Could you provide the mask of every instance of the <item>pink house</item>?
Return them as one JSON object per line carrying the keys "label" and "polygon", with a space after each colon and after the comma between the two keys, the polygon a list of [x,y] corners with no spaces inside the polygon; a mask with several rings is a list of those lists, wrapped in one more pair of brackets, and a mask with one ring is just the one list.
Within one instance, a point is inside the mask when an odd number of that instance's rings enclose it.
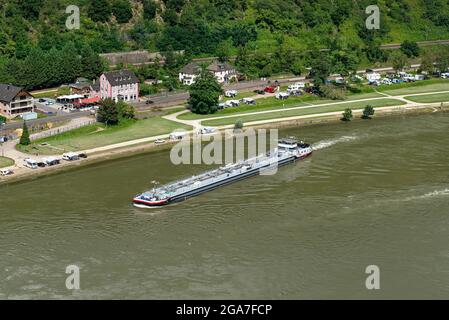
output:
{"label": "pink house", "polygon": [[122,101],[133,102],[139,101],[139,80],[132,71],[126,70],[122,70],[118,71],[115,71],[103,73],[100,77],[100,95],[101,99],[105,99],[110,98],[115,101],[124,100]]}

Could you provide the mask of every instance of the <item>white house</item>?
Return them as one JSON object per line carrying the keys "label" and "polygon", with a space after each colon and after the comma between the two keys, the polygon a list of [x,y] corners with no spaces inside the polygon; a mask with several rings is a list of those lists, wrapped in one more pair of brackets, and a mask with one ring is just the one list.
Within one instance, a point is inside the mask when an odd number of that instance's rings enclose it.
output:
{"label": "white house", "polygon": [[201,67],[197,64],[193,62],[189,63],[180,70],[179,76],[179,80],[182,84],[186,85],[190,85],[194,83],[195,82],[195,78],[198,76],[201,71]]}
{"label": "white house", "polygon": [[139,80],[132,71],[128,70],[122,70],[118,71],[115,71],[103,73],[100,77],[100,95],[101,99],[105,99],[109,98],[117,102],[117,101],[122,100],[128,102],[139,101]]}
{"label": "white house", "polygon": [[225,83],[230,81],[233,79],[237,79],[237,73],[235,68],[229,64],[225,62],[221,63],[223,62],[213,61],[207,68],[207,70],[213,73],[217,79],[218,83]]}
{"label": "white house", "polygon": [[34,111],[34,97],[28,92],[22,88],[8,84],[0,84],[0,113],[9,118],[19,116]]}

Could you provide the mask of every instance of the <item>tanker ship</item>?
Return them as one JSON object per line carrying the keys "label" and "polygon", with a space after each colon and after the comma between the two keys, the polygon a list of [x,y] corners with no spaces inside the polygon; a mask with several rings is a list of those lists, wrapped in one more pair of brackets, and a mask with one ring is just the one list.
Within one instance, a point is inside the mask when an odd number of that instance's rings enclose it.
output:
{"label": "tanker ship", "polygon": [[208,171],[196,176],[174,182],[158,187],[152,189],[136,196],[133,200],[134,206],[142,208],[161,207],[176,202],[182,201],[197,195],[240,180],[253,176],[258,175],[264,170],[269,170],[275,167],[279,167],[305,158],[311,155],[313,151],[310,145],[292,138],[280,139],[276,148],[264,154],[242,161],[236,163],[232,163],[214,170]]}

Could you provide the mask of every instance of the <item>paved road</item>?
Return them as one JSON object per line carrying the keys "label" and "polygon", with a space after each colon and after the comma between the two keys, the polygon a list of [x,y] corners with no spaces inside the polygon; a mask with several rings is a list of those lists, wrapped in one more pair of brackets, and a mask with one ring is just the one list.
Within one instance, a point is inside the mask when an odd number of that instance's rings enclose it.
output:
{"label": "paved road", "polygon": [[[68,121],[71,120],[84,117],[87,117],[91,115],[89,111],[84,111],[82,112],[77,112],[54,116],[50,116],[43,118],[32,120],[27,121],[27,124],[30,126],[42,124],[50,122]],[[21,121],[17,121],[8,123],[4,126],[4,130],[7,131],[11,131],[20,128],[22,128],[23,124],[23,120],[19,120]]]}
{"label": "paved road", "polygon": [[[189,94],[186,90],[181,92],[173,93],[171,94],[169,93],[161,95],[155,95],[149,96],[149,99],[155,103],[148,105],[144,102],[135,103],[133,104],[136,109],[147,109],[153,106],[165,107],[183,104],[189,98]],[[281,84],[285,84],[292,83],[298,81],[304,81],[306,77],[294,77],[286,79],[271,79],[264,80],[244,81],[236,83],[228,84],[224,85],[224,90],[246,90],[244,91],[259,89],[263,89],[268,83],[268,81],[274,82],[276,80]]]}

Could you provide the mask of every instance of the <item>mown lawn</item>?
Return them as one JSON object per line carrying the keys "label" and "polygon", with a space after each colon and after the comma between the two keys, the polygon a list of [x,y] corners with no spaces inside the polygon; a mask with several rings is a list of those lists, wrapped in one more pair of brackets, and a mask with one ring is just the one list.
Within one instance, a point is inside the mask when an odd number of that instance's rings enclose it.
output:
{"label": "mown lawn", "polygon": [[408,96],[404,98],[408,99],[408,100],[420,103],[427,103],[444,102],[449,101],[449,93],[443,93],[441,94],[433,94],[417,96]]}
{"label": "mown lawn", "polygon": [[0,155],[0,168],[8,167],[14,165],[14,160],[6,157],[1,157]]}
{"label": "mown lawn", "polygon": [[[237,107],[220,110],[213,114],[209,115],[201,115],[190,113],[182,114],[177,118],[187,120],[202,119],[206,119],[236,114],[240,114],[244,115],[245,113],[263,111],[293,108],[294,107],[306,106],[311,104],[316,105],[337,102],[340,100],[332,100],[321,98],[310,94],[306,94],[299,97],[292,96],[285,100],[279,100],[274,97],[260,98],[256,100],[256,105],[252,106],[250,105],[241,105]],[[349,94],[345,101],[383,97],[383,96],[375,92],[369,92],[371,93],[353,94]]]}
{"label": "mown lawn", "polygon": [[410,95],[418,93],[434,92],[443,91],[449,91],[449,79],[434,79],[430,80],[427,80],[410,83],[397,84],[389,86],[381,86],[377,88],[378,91],[383,92],[387,94],[395,96],[402,95]]}
{"label": "mown lawn", "polygon": [[[191,127],[158,117],[153,117],[148,119],[129,121],[120,125],[107,127],[102,124],[94,124],[70,131],[54,136],[38,140],[29,146],[22,146],[18,145],[18,149],[25,152],[33,154],[60,154],[64,152],[85,150],[117,143],[169,133],[176,129],[191,130]],[[42,143],[49,144],[43,146]]]}
{"label": "mown lawn", "polygon": [[403,101],[385,98],[386,99],[382,99],[359,102],[351,102],[334,105],[310,107],[307,107],[290,110],[287,109],[282,111],[264,113],[249,115],[237,115],[228,118],[207,120],[202,122],[203,125],[210,126],[217,126],[234,124],[238,120],[242,120],[244,123],[247,122],[272,119],[313,114],[317,114],[331,112],[342,111],[347,108],[356,109],[364,108],[366,105],[370,105],[374,107],[380,107],[400,105],[406,104]]}

